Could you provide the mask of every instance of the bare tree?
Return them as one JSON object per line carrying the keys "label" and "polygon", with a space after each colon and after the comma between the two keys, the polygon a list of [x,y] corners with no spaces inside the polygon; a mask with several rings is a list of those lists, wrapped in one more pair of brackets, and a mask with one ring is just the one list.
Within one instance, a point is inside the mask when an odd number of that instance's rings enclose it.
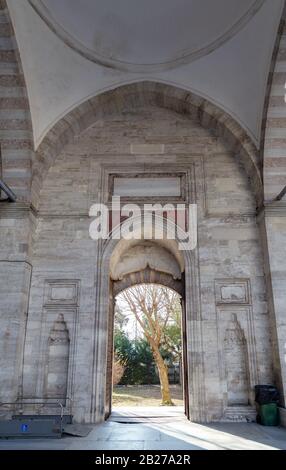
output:
{"label": "bare tree", "polygon": [[176,315],[178,315],[179,295],[168,288],[152,284],[143,284],[134,286],[122,292],[119,297],[121,304],[121,309],[126,315],[132,314],[141,327],[144,335],[150,346],[158,371],[160,380],[162,400],[162,405],[173,405],[171,397],[168,376],[168,369],[161,354],[160,349],[163,345],[168,345],[168,339],[165,333],[166,327],[170,321],[177,321]]}

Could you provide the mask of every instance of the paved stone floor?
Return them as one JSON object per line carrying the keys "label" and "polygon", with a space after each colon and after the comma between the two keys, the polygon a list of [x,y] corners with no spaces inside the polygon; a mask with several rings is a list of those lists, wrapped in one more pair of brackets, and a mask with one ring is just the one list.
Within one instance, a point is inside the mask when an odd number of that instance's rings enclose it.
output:
{"label": "paved stone floor", "polygon": [[0,440],[0,450],[31,450],[145,450],[266,450],[281,449],[286,450],[286,429],[278,427],[265,427],[252,423],[222,423],[207,425],[201,425],[188,422],[179,409],[167,414],[162,410],[158,412],[152,409],[148,409],[141,413],[137,410],[132,409],[122,410],[115,411],[110,420],[103,424],[95,426],[86,437],[66,437],[59,439]]}

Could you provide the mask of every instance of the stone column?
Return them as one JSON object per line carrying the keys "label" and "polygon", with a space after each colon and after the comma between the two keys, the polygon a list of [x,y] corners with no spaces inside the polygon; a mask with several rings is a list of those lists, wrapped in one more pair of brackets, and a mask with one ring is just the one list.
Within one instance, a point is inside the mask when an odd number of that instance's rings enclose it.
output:
{"label": "stone column", "polygon": [[23,354],[29,298],[32,269],[30,262],[29,245],[32,220],[29,209],[23,204],[11,204],[2,202],[0,216],[0,336],[0,401],[14,401],[21,393]]}

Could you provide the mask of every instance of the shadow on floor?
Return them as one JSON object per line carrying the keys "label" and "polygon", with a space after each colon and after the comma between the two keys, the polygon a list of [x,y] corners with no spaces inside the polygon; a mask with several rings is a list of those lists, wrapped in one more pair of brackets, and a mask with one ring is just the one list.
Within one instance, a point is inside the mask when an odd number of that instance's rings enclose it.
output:
{"label": "shadow on floor", "polygon": [[[95,426],[85,425],[90,432],[81,434],[85,437],[76,437],[72,436],[61,439],[53,439],[0,440],[0,449],[13,450],[127,450],[182,450],[186,451],[199,450],[263,450],[286,449],[286,429],[260,426],[254,423],[222,423],[207,425],[202,425],[189,422],[183,415],[164,416],[161,411],[152,410],[159,416],[145,415],[141,419],[138,415],[138,410],[129,409],[127,417],[121,412],[114,414],[111,419],[104,423]],[[128,418],[135,418],[136,422],[128,422]],[[126,420],[125,422],[115,421],[122,418]]]}

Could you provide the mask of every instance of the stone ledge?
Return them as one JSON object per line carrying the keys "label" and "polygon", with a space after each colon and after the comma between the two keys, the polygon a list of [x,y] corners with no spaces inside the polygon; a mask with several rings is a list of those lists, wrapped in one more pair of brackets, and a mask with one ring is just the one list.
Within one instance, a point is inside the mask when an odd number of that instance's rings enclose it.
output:
{"label": "stone ledge", "polygon": [[228,407],[225,411],[222,420],[221,418],[221,422],[256,422],[256,416],[257,414],[256,409],[250,406],[234,406],[232,407]]}
{"label": "stone ledge", "polygon": [[267,203],[258,211],[257,216],[259,218],[264,216],[267,217],[286,217],[286,203],[284,202],[278,201],[274,201],[272,202]]}
{"label": "stone ledge", "polygon": [[0,201],[0,219],[7,218],[19,218],[26,217],[30,212],[34,215],[36,215],[36,212],[33,206],[28,203],[20,202],[13,203],[11,202],[2,201],[1,203]]}

